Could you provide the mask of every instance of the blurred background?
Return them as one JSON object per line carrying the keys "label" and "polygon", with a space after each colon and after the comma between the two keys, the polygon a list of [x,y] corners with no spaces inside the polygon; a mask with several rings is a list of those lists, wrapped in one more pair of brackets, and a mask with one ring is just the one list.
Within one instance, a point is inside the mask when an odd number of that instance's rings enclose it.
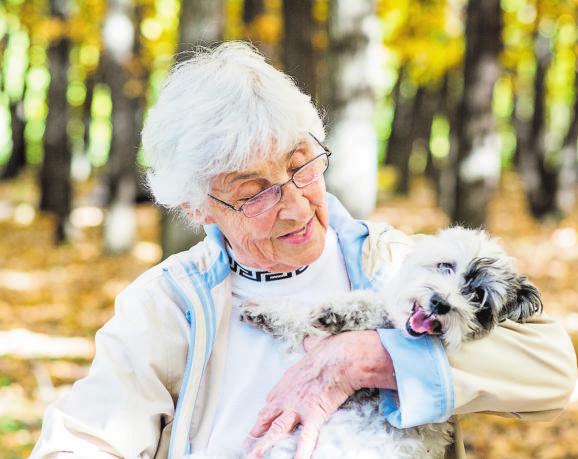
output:
{"label": "blurred background", "polygon": [[[93,353],[93,334],[112,315],[114,296],[136,276],[173,252],[187,248],[202,238],[153,205],[142,180],[140,133],[146,114],[171,66],[195,46],[236,39],[251,40],[274,65],[289,73],[325,114],[329,145],[333,151],[327,184],[356,217],[385,220],[407,232],[430,232],[452,223],[488,228],[517,260],[518,267],[543,290],[546,312],[561,321],[578,346],[577,96],[578,0],[293,0],[1,0],[0,11],[0,458],[26,458],[37,437],[45,407],[86,373]],[[552,423],[527,423],[486,415],[469,415],[464,421],[466,446],[472,458],[578,458],[578,394],[575,390],[568,410]]]}

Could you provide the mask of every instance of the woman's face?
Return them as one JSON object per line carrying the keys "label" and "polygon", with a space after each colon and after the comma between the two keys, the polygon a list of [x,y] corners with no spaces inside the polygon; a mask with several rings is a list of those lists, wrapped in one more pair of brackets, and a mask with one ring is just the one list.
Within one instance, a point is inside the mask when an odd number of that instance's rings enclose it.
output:
{"label": "woman's face", "polygon": [[[321,255],[324,245],[324,238],[328,223],[328,214],[325,202],[325,182],[322,178],[300,189],[291,182],[282,187],[282,196],[280,201],[271,209],[255,217],[248,218],[241,212],[237,212],[210,198],[206,223],[216,223],[230,244],[239,263],[273,272],[288,272],[311,263]],[[238,208],[249,198],[275,184],[281,184],[290,179],[296,169],[324,151],[307,140],[300,143],[280,159],[263,161],[237,172],[221,174],[215,177],[211,183],[211,195]]]}

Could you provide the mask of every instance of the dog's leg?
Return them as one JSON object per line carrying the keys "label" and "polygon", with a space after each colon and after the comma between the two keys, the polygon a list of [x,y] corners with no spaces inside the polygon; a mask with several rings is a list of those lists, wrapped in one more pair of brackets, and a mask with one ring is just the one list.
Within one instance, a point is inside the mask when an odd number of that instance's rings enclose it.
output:
{"label": "dog's leg", "polygon": [[279,337],[288,345],[291,351],[302,349],[303,339],[309,335],[322,335],[324,334],[312,326],[309,319],[309,312],[312,306],[281,298],[272,298],[247,301],[240,306],[241,312],[241,320],[251,324],[256,327],[261,329],[274,336]]}
{"label": "dog's leg", "polygon": [[322,304],[310,312],[310,321],[313,327],[317,329],[331,334],[335,334],[346,331],[363,330],[382,328],[392,328],[390,321],[384,296],[371,291],[355,291],[343,296],[329,301]]}

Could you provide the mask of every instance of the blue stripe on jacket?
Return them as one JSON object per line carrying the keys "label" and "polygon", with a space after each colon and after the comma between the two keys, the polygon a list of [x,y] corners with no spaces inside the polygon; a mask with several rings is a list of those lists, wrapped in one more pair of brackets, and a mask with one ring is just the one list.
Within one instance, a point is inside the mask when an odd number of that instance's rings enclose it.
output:
{"label": "blue stripe on jacket", "polygon": [[[443,422],[451,416],[454,406],[454,392],[447,355],[439,339],[427,336],[416,338],[405,337],[398,329],[380,329],[378,331],[382,344],[389,353],[393,361],[398,390],[396,394],[386,390],[380,391],[381,397],[380,407],[388,422],[395,427],[403,428],[430,423]],[[362,221],[353,219],[340,202],[333,195],[326,193],[331,226],[336,232],[344,258],[352,290],[372,289],[373,285],[362,269],[362,247],[369,233],[367,225]],[[220,247],[221,252],[213,266],[206,273],[202,273],[208,292],[229,274],[228,259],[223,235],[216,225],[206,225],[205,229],[208,238]]]}

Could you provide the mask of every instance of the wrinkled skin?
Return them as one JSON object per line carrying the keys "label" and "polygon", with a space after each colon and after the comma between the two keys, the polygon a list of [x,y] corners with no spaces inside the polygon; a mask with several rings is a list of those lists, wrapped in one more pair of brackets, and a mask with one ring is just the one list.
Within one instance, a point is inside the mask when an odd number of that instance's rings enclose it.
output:
{"label": "wrinkled skin", "polygon": [[[323,251],[326,230],[329,222],[325,198],[326,194],[325,183],[322,176],[319,180],[301,189],[290,182],[282,188],[282,200],[268,211],[253,218],[249,218],[213,200],[208,201],[209,207],[203,223],[215,223],[225,236],[234,251],[236,260],[243,265],[266,270],[272,272],[289,272],[315,261]],[[241,171],[221,174],[212,179],[211,194],[233,205],[237,208],[248,198],[275,184],[284,183],[290,178],[295,170],[320,153],[310,142],[303,141],[280,160],[261,161]],[[308,240],[297,244],[290,241],[284,236],[305,227],[310,221],[312,226],[312,233]]]}
{"label": "wrinkled skin", "polygon": [[247,457],[253,459],[261,458],[269,448],[292,432],[301,423],[302,428],[295,457],[297,459],[309,459],[313,453],[320,429],[329,417],[357,390],[365,387],[396,389],[392,360],[382,346],[376,331],[358,331],[344,333],[323,339],[311,338],[305,342],[306,355],[289,369],[268,396],[266,405],[260,412],[257,421],[251,431],[247,441],[249,453]]}

